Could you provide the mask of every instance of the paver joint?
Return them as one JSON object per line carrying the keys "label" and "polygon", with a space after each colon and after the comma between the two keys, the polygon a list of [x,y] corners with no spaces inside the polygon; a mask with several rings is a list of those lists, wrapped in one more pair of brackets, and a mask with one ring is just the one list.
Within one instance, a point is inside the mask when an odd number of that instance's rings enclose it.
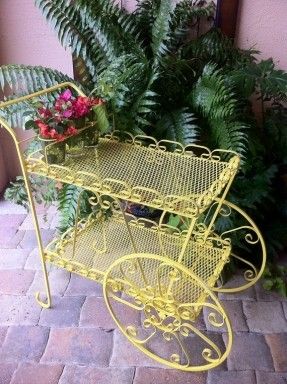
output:
{"label": "paver joint", "polygon": [[[166,368],[150,359],[130,344],[116,327],[107,310],[103,298],[102,287],[94,282],[59,269],[49,268],[54,307],[48,310],[40,308],[34,298],[34,291],[43,289],[42,272],[30,217],[22,208],[0,200],[0,384],[7,384],[168,384],[282,384],[287,382],[287,301],[279,295],[265,292],[260,284],[238,295],[219,295],[224,307],[229,315],[234,331],[234,339],[232,351],[226,363],[214,370],[200,373],[187,373]],[[57,220],[55,208],[49,210],[48,221],[40,220],[46,243],[53,237],[55,224]],[[130,322],[137,324],[141,319],[128,310],[123,312]],[[203,313],[200,323],[200,329],[204,330],[206,313]],[[207,332],[215,332],[211,325],[207,325]],[[226,334],[219,334],[222,343],[226,338]]]}

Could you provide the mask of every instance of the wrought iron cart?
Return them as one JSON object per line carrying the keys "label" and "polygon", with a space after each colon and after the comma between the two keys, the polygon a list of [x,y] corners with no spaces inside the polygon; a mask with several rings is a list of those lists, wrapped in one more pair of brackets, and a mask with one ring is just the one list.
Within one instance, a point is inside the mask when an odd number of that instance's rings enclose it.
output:
{"label": "wrought iron cart", "polygon": [[[153,138],[113,132],[100,139],[97,147],[86,147],[80,159],[68,158],[61,164],[50,164],[48,160],[49,150],[56,152],[58,143],[54,143],[25,157],[21,150],[21,144],[7,120],[0,118],[0,123],[11,135],[15,143],[26,185],[37,237],[45,280],[46,296],[44,301],[37,292],[36,298],[41,307],[48,308],[52,305],[46,263],[50,263],[98,282],[102,284],[106,304],[116,324],[130,342],[148,356],[170,367],[187,371],[200,371],[212,368],[222,363],[231,351],[233,329],[216,293],[235,293],[248,288],[257,282],[264,270],[266,255],[264,241],[256,225],[248,215],[235,205],[225,199],[239,166],[239,156],[231,151],[219,150],[211,151],[207,148],[196,145],[183,146],[178,143],[167,141],[156,142]],[[75,225],[58,238],[53,240],[44,250],[30,186],[29,174],[41,175],[61,182],[77,185],[90,194],[91,214],[86,218],[77,217]],[[22,103],[29,103],[33,98],[49,97],[60,89],[69,87],[79,94],[84,95],[74,84],[66,83],[0,104],[0,108],[7,111],[7,116]],[[221,285],[221,274],[225,266],[233,258],[247,267],[237,287]],[[160,214],[158,221],[136,217],[126,212],[125,205],[127,201],[144,205],[159,210]],[[184,218],[184,227],[176,228],[169,225],[167,219],[168,214],[175,214]],[[226,224],[231,215],[235,215],[239,224],[237,228],[229,228]],[[246,255],[250,250],[250,256],[248,260],[238,255],[237,249],[244,249]],[[82,193],[77,204],[80,209]],[[219,332],[223,332],[223,343]]]}

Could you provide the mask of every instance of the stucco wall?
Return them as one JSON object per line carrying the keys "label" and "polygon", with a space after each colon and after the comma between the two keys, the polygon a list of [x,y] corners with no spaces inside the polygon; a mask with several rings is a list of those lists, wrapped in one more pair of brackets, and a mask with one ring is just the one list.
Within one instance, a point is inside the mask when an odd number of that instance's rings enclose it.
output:
{"label": "stucco wall", "polygon": [[[11,64],[41,65],[59,70],[71,76],[73,75],[73,71],[71,54],[63,49],[60,45],[57,38],[40,13],[34,6],[34,0],[0,0],[0,65]],[[9,179],[13,179],[16,175],[20,173],[18,161],[9,136],[0,131],[0,193],[3,188]]]}
{"label": "stucco wall", "polygon": [[241,0],[239,9],[237,33],[236,41],[237,45],[245,49],[252,47],[262,52],[262,57],[265,58],[273,57],[280,68],[287,70],[287,32],[286,28],[287,16],[287,0]]}
{"label": "stucco wall", "polygon": [[37,65],[41,65],[61,70],[65,73],[71,75],[73,74],[72,62],[70,53],[65,51],[60,45],[56,35],[52,33],[50,28],[38,10],[34,5],[34,0],[0,0],[0,65],[11,63],[18,64]]}
{"label": "stucco wall", "polygon": [[[56,36],[34,5],[34,0],[0,0],[0,65],[11,63],[18,64],[41,65],[57,69],[69,75],[73,74],[71,55],[61,47]],[[241,0],[239,12],[236,42],[241,48],[248,48],[252,46],[261,51],[264,58],[273,57],[280,67],[287,70],[287,38],[286,34],[287,6],[287,0]],[[15,176],[15,159],[13,159],[6,139],[1,136],[2,150],[0,146],[0,192],[7,179]],[[136,0],[122,0],[122,4],[133,11]],[[6,169],[3,168],[3,156]],[[6,158],[9,152],[9,159]]]}

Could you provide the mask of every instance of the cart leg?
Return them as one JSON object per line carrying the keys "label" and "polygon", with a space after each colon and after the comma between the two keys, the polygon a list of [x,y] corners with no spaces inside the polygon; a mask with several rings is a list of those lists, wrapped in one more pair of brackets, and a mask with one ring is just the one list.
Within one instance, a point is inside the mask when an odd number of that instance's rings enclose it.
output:
{"label": "cart leg", "polygon": [[23,175],[25,185],[27,192],[31,213],[36,235],[41,261],[46,293],[46,301],[41,300],[40,296],[40,292],[36,292],[35,296],[38,303],[40,305],[44,308],[51,308],[51,299],[50,288],[45,260],[44,255],[43,242],[42,244],[41,234],[38,221],[34,202],[30,183],[28,175],[26,171],[24,160],[18,143],[16,137],[13,132],[9,127],[4,121],[0,119],[0,122],[3,127],[6,128],[11,135],[14,141],[18,156],[21,168]]}
{"label": "cart leg", "polygon": [[39,225],[36,213],[35,205],[33,199],[30,183],[25,171],[24,176],[25,184],[27,191],[30,207],[36,235],[41,261],[45,287],[46,295],[46,301],[43,301],[40,297],[40,292],[36,292],[35,297],[38,304],[44,308],[51,308],[51,298],[49,281],[48,276],[47,269],[44,256],[44,251],[41,236]]}

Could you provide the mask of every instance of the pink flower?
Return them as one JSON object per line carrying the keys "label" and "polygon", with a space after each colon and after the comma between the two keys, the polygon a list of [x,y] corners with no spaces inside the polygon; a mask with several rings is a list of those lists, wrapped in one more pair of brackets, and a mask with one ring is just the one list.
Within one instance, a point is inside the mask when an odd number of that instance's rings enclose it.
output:
{"label": "pink flower", "polygon": [[70,118],[73,114],[73,110],[71,109],[67,109],[63,111],[62,116],[65,118]]}
{"label": "pink flower", "polygon": [[66,90],[62,93],[61,94],[59,97],[60,100],[63,100],[67,102],[68,101],[72,98],[72,92],[68,89]]}

